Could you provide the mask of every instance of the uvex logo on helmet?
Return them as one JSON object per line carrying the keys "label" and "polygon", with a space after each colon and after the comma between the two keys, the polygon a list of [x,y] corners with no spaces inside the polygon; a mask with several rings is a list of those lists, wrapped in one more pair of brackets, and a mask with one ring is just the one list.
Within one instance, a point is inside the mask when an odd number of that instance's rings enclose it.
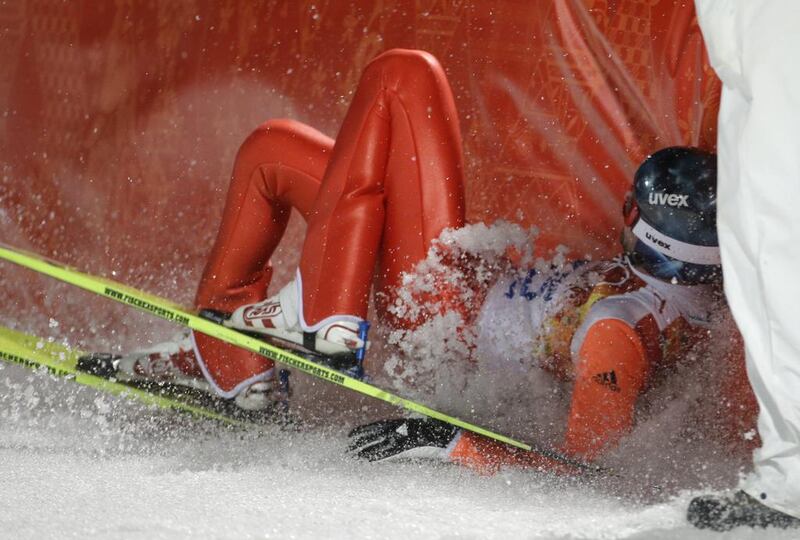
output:
{"label": "uvex logo on helmet", "polygon": [[649,193],[649,203],[653,205],[665,205],[679,208],[682,207],[688,207],[688,195],[682,195],[662,193]]}
{"label": "uvex logo on helmet", "polygon": [[667,250],[671,250],[671,244],[657,238],[648,231],[645,234],[646,238],[653,243]]}

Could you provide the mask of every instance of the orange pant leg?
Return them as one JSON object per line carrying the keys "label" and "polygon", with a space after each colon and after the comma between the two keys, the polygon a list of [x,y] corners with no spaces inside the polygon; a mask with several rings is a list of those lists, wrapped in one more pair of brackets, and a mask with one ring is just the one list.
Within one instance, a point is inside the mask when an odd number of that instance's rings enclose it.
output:
{"label": "orange pant leg", "polygon": [[617,444],[622,436],[632,428],[636,402],[645,384],[649,371],[649,362],[639,333],[624,322],[607,318],[596,323],[590,328],[580,349],[564,446],[563,450],[568,454],[592,461],[604,450]]}
{"label": "orange pant leg", "polygon": [[[291,209],[295,208],[308,221],[333,145],[331,139],[303,124],[287,120],[273,120],[262,125],[243,143],[237,155],[219,232],[201,279],[196,298],[197,307],[230,311],[243,304],[263,300],[266,296],[271,274],[269,260],[285,231]],[[196,348],[207,375],[222,396],[232,396],[245,386],[269,376],[273,361],[195,332]]]}
{"label": "orange pant leg", "polygon": [[302,294],[302,324],[307,331],[314,331],[337,316],[366,317],[370,290],[375,276],[379,291],[386,293],[385,299],[391,303],[403,272],[409,271],[426,256],[428,249],[444,228],[462,226],[464,222],[463,179],[460,132],[453,97],[442,68],[432,56],[421,51],[391,50],[375,58],[366,68],[342,126],[311,217],[298,273]]}

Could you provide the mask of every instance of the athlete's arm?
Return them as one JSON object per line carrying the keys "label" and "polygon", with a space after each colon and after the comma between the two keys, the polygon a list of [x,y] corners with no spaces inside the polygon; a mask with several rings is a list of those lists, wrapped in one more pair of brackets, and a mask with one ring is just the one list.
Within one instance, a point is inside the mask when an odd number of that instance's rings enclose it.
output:
{"label": "athlete's arm", "polygon": [[448,461],[469,467],[483,474],[491,474],[505,466],[542,469],[570,474],[578,474],[578,469],[535,452],[521,450],[487,438],[432,419],[393,419],[378,421],[355,428],[350,434],[349,452],[359,458],[377,462],[401,459],[428,459],[446,462]]}
{"label": "athlete's arm", "polygon": [[616,319],[601,319],[590,327],[579,349],[576,368],[576,374],[563,450],[568,455],[593,460],[605,450],[616,445],[624,434],[629,432],[633,424],[635,404],[644,386],[650,369],[643,335],[653,335],[652,343],[658,343],[658,331],[651,318],[644,318],[635,329],[626,322]]}
{"label": "athlete's arm", "polygon": [[579,474],[579,469],[541,454],[535,451],[527,451],[501,443],[471,432],[460,431],[448,450],[447,460],[472,469],[482,474],[493,474],[503,467],[530,468],[571,475]]}
{"label": "athlete's arm", "polygon": [[[657,330],[651,320],[645,319],[635,328],[618,319],[601,319],[590,327],[578,352],[576,377],[565,439],[561,451],[568,456],[585,460],[594,460],[605,450],[616,445],[622,436],[629,432],[633,424],[635,403],[646,381],[649,365],[642,335],[656,334],[652,340],[657,343]],[[449,451],[449,460],[489,473],[506,466],[535,468],[574,474],[577,470],[534,452],[526,452],[468,432],[462,432]]]}
{"label": "athlete's arm", "polygon": [[[625,322],[615,319],[601,319],[589,327],[578,352],[577,373],[565,440],[561,451],[568,456],[581,460],[593,460],[606,449],[617,444],[619,439],[632,428],[634,406],[647,377],[649,365],[642,335],[658,331],[650,319],[646,319],[635,329]],[[454,462],[471,468],[483,474],[491,474],[503,467],[532,468],[567,474],[578,474],[581,470],[533,451],[525,451],[430,419],[398,419],[377,422],[356,428],[351,434],[350,452],[371,462],[405,458],[423,458]],[[657,343],[657,336],[650,341]]]}

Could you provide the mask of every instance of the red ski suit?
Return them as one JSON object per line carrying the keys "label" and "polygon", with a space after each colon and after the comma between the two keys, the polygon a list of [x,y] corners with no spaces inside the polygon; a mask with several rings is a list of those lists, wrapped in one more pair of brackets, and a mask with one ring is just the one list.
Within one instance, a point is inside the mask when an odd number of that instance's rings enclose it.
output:
{"label": "red ski suit", "polygon": [[[429,53],[409,50],[390,50],[368,64],[335,142],[312,128],[291,120],[272,120],[259,127],[243,144],[236,158],[221,227],[203,275],[196,298],[197,307],[228,311],[266,298],[271,272],[269,261],[284,232],[292,207],[302,215],[308,226],[296,279],[301,293],[301,325],[310,332],[341,315],[366,318],[371,287],[382,294],[376,313],[390,324],[403,325],[408,321],[391,320],[386,310],[401,285],[401,276],[425,258],[432,243],[444,229],[464,226],[463,175],[460,132],[453,97],[441,66]],[[659,327],[652,318],[643,317],[634,324],[613,318],[599,320],[584,331],[579,349],[571,355],[575,383],[564,451],[589,460],[613,444],[631,428],[635,402],[644,387],[653,362],[659,360]],[[206,375],[222,395],[231,396],[250,383],[271,377],[272,361],[196,333],[196,347]],[[475,464],[488,463],[548,464],[536,455],[518,452],[465,433],[451,453],[454,460]],[[598,383],[597,374],[614,373],[614,385]]]}

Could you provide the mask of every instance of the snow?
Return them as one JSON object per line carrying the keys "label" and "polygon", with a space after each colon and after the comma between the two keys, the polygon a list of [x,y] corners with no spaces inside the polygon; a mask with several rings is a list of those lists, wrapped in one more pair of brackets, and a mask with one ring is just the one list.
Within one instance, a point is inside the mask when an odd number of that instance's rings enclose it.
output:
{"label": "snow", "polygon": [[[295,372],[293,411],[304,423],[297,429],[236,430],[178,413],[149,408],[123,398],[115,398],[21,366],[0,364],[0,538],[503,538],[680,538],[795,539],[798,532],[737,530],[723,535],[695,530],[685,522],[685,508],[693,495],[734,487],[746,460],[705,436],[713,430],[714,410],[702,407],[714,380],[713,372],[701,369],[704,351],[697,351],[698,362],[679,369],[673,380],[653,392],[649,410],[639,418],[638,428],[603,464],[613,467],[618,475],[568,480],[537,471],[505,470],[490,478],[452,465],[427,462],[369,464],[346,456],[347,430],[360,423],[400,413],[395,409]],[[557,386],[538,369],[497,379],[497,374],[457,371],[458,349],[436,351],[437,361],[453,352],[453,362],[418,366],[413,374],[428,384],[391,380],[391,357],[384,348],[391,338],[377,328],[369,361],[382,360],[390,367],[376,365],[370,370],[377,383],[510,435],[540,441],[557,436],[568,390]],[[47,280],[42,289],[65,300],[62,312],[32,313],[12,325],[21,330],[68,337],[72,345],[100,348],[144,346],[174,332],[174,327]],[[508,253],[496,243],[501,236],[513,244],[526,241],[527,233],[502,223],[499,228],[475,229],[465,239],[451,238],[469,252],[479,252],[490,263],[482,270],[495,270],[489,252],[500,258]],[[119,310],[126,325],[93,328],[80,336],[70,332],[84,320],[98,319],[102,310]],[[421,344],[447,334],[455,322],[444,319],[411,337]],[[84,306],[68,316],[75,298]]]}
{"label": "snow", "polygon": [[[493,477],[483,477],[453,466],[425,463],[367,464],[345,457],[346,426],[338,422],[294,433],[271,428],[262,433],[236,431],[174,413],[149,409],[122,398],[111,398],[42,373],[33,373],[15,365],[0,368],[1,403],[0,443],[0,537],[35,538],[431,538],[719,538],[723,536],[691,529],[682,518],[690,493],[685,491],[664,501],[649,503],[606,491],[601,482],[566,480],[540,473],[507,470]],[[739,529],[723,538],[795,538],[796,533],[782,531],[758,532]]]}

